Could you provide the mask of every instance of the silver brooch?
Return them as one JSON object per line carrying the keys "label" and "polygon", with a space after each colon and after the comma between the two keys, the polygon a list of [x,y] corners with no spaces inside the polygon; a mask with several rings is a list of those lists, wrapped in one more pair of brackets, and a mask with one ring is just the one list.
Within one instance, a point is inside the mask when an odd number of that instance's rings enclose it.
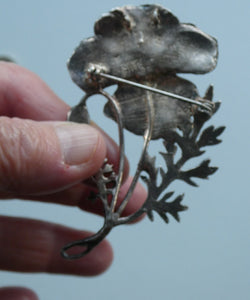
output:
{"label": "silver brooch", "polygon": [[[196,86],[189,81],[178,76],[177,73],[185,73],[204,74],[216,68],[218,53],[218,48],[216,39],[205,33],[192,24],[180,23],[176,16],[166,9],[158,5],[144,5],[117,8],[100,18],[95,24],[95,36],[82,41],[68,62],[68,68],[73,81],[84,91],[85,95],[78,105],[74,106],[69,113],[68,120],[73,122],[90,123],[90,118],[86,103],[90,96],[94,94],[102,94],[107,100],[104,110],[105,115],[115,121],[118,125],[120,150],[119,171],[115,173],[111,164],[106,159],[102,167],[93,179],[99,191],[97,197],[101,199],[105,216],[103,227],[95,234],[82,240],[72,242],[63,247],[61,253],[64,258],[71,259],[79,258],[87,254],[106,237],[113,227],[131,222],[145,213],[152,221],[154,211],[168,224],[170,215],[179,222],[179,212],[188,209],[182,203],[183,195],[174,196],[174,192],[165,192],[173,181],[179,179],[191,185],[197,186],[193,178],[207,178],[216,171],[217,167],[210,167],[210,160],[204,160],[195,168],[183,171],[183,166],[187,161],[204,153],[203,147],[215,145],[221,142],[218,138],[225,128],[210,126],[202,131],[203,126],[219,108],[221,102],[213,102],[213,86],[208,87],[204,97],[200,97]],[[134,178],[128,191],[121,204],[117,208],[117,200],[122,181],[125,155],[124,129],[143,137],[144,143]],[[146,201],[138,211],[126,217],[121,216],[128,202],[139,179],[146,184],[148,193]],[[155,157],[151,157],[147,151],[150,140],[163,139],[163,149],[160,153],[166,165],[162,167],[156,167]],[[112,96],[103,89],[113,84],[117,85],[116,92]],[[76,246],[82,246],[82,251],[77,254],[70,254],[70,249]],[[181,150],[181,157],[176,157],[177,148]]]}

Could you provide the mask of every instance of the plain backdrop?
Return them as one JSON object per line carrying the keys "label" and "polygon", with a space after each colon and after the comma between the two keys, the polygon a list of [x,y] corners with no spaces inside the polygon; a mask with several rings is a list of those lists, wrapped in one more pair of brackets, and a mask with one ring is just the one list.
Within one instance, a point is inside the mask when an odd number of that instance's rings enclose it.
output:
{"label": "plain backdrop", "polygon": [[[177,223],[173,218],[167,226],[157,215],[153,223],[146,219],[136,225],[119,227],[110,234],[109,239],[113,245],[115,255],[114,262],[110,269],[99,277],[90,278],[41,274],[24,274],[8,272],[0,272],[0,286],[13,285],[24,285],[34,289],[42,300],[49,299],[96,299],[125,300],[129,299],[148,300],[152,299],[189,300],[250,299],[250,217],[249,180],[249,126],[250,122],[249,87],[250,80],[249,71],[250,42],[249,37],[250,2],[246,0],[208,1],[194,0],[184,1],[172,0],[157,2],[169,9],[183,22],[190,22],[218,39],[220,52],[218,66],[211,74],[196,76],[186,76],[196,84],[202,96],[208,85],[213,82],[215,89],[215,100],[222,100],[222,107],[209,123],[217,126],[226,125],[226,130],[222,136],[223,141],[220,145],[208,148],[202,159],[211,158],[211,164],[220,168],[208,181],[198,180],[199,188],[188,187],[185,183],[174,184],[172,188],[177,194],[185,193],[184,203],[189,206],[189,210],[181,214],[181,222]],[[93,36],[93,24],[102,14],[117,6],[146,4],[135,0],[128,3],[119,0],[93,1],[77,0],[64,1],[0,0],[0,54],[10,54],[20,64],[33,71],[46,81],[59,96],[71,105],[75,105],[84,93],[72,83],[66,67],[66,62],[81,39]],[[0,203],[0,213],[4,215],[24,216],[56,222],[83,229],[98,230],[102,223],[102,219],[73,208],[14,200]],[[130,160],[132,174],[136,163],[135,157],[136,139],[131,135],[127,135],[126,152]],[[93,103],[93,112],[91,116],[95,121],[104,119],[102,112],[103,100],[98,98]],[[112,135],[117,136],[112,122],[102,121],[101,125]]]}

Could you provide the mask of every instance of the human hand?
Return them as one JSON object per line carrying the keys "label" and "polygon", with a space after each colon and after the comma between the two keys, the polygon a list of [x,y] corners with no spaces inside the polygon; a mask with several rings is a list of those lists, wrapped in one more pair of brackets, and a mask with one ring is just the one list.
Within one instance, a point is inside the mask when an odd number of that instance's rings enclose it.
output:
{"label": "human hand", "polygon": [[[84,124],[77,124],[65,122],[69,106],[56,96],[44,82],[33,73],[12,63],[0,62],[0,199],[11,199],[15,198],[54,203],[78,207],[96,214],[102,214],[101,203],[92,203],[86,200],[93,187],[83,182],[96,173],[102,165],[105,157],[113,164],[116,170],[118,166],[118,147],[106,134],[97,128]],[[0,216],[0,270],[5,270],[23,272],[42,272],[93,276],[101,273],[107,269],[111,263],[113,255],[111,245],[106,241],[102,242],[83,259],[76,261],[68,261],[60,257],[60,248],[70,241],[87,237],[90,233],[43,221],[23,218]],[[0,299],[27,299],[32,300],[37,299],[36,295],[27,289],[17,288],[1,288],[0,293]],[[146,196],[146,191],[138,184],[131,200],[124,211],[125,215],[133,212],[141,206]],[[124,184],[119,199],[121,200],[131,180],[124,178]],[[128,163],[125,162],[125,178],[128,174]]]}

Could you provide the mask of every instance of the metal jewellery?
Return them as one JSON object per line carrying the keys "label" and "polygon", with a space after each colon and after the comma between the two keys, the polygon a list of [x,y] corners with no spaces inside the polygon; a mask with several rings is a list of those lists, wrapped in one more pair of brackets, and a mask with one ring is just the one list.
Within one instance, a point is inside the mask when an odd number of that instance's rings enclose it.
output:
{"label": "metal jewellery", "polygon": [[[89,97],[95,94],[102,94],[107,100],[104,109],[104,114],[118,124],[120,153],[119,170],[115,173],[111,164],[105,159],[103,166],[93,178],[98,190],[96,197],[101,200],[105,216],[102,228],[95,234],[82,240],[73,241],[62,248],[61,253],[64,258],[71,259],[79,258],[85,255],[101,242],[114,227],[131,222],[145,213],[153,221],[153,212],[157,213],[168,224],[170,215],[179,222],[179,212],[188,209],[182,203],[183,195],[174,196],[174,192],[165,192],[173,181],[179,179],[193,186],[197,186],[193,178],[207,178],[218,169],[210,166],[210,160],[204,160],[195,168],[188,170],[183,170],[183,166],[187,161],[204,153],[203,147],[215,145],[221,142],[218,138],[226,127],[209,126],[202,131],[203,126],[219,108],[221,102],[213,102],[213,87],[209,86],[204,97],[200,97],[196,86],[191,82],[178,76],[177,73],[186,73],[203,74],[213,70],[217,65],[218,49],[216,39],[205,33],[192,24],[182,23],[168,10],[158,5],[144,5],[140,6],[126,6],[115,9],[103,16],[94,25],[95,35],[82,41],[68,62],[68,68],[73,81],[84,91],[85,95],[78,105],[74,106],[69,113],[68,120],[73,122],[90,123],[90,118],[86,103]],[[125,150],[124,129],[144,138],[143,147],[134,177],[129,189],[122,202],[118,205],[117,201],[122,182],[125,157]],[[145,183],[148,193],[146,201],[139,210],[128,216],[121,216],[129,200],[137,183],[140,178]],[[163,158],[165,165],[157,168],[155,157],[151,157],[148,152],[148,146],[151,140],[163,140],[163,151],[159,152]],[[105,88],[111,85],[118,85],[113,96],[106,92]],[[71,253],[71,249],[77,246],[81,248],[79,253]],[[181,150],[181,155],[176,155],[177,149]]]}

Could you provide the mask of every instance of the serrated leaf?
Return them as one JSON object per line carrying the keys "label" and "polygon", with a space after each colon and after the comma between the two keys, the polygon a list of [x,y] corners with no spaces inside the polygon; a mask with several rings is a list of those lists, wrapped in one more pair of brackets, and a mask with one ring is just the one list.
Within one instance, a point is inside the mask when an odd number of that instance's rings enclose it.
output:
{"label": "serrated leaf", "polygon": [[[185,195],[179,195],[176,199],[171,202],[166,202],[166,200],[170,198],[173,194],[175,192],[170,192],[166,194],[165,194],[161,200],[153,202],[153,204],[152,209],[156,211],[163,220],[167,223],[169,222],[169,219],[167,215],[168,214],[172,215],[172,216],[175,220],[179,222],[180,220],[179,215],[178,213],[187,209],[187,207],[182,205],[181,202],[184,196]],[[149,216],[149,213],[151,218],[152,216],[152,211],[151,209],[148,213]]]}
{"label": "serrated leaf", "polygon": [[203,131],[199,140],[197,143],[199,147],[209,146],[218,144],[222,141],[217,138],[217,137],[222,134],[222,133],[225,129],[225,127],[223,126],[215,129],[214,126],[210,126]]}
{"label": "serrated leaf", "polygon": [[180,220],[178,212],[186,210],[188,208],[185,206],[181,205],[181,201],[183,200],[184,195],[179,195],[173,202],[169,203],[171,206],[171,210],[169,212],[176,220],[177,221],[179,222]]}
{"label": "serrated leaf", "polygon": [[193,169],[186,171],[184,171],[180,172],[179,176],[179,180],[180,179],[193,186],[197,186],[197,185],[193,180],[192,182],[191,177],[201,178],[203,179],[207,179],[208,177],[209,176],[216,172],[218,168],[216,167],[211,167],[209,166],[210,160],[204,160],[199,166]]}
{"label": "serrated leaf", "polygon": [[190,170],[186,172],[185,173],[189,175],[191,177],[206,178],[214,173],[215,173],[218,168],[216,167],[211,167],[209,166],[210,160],[208,159],[209,160],[204,160],[198,167]]}

